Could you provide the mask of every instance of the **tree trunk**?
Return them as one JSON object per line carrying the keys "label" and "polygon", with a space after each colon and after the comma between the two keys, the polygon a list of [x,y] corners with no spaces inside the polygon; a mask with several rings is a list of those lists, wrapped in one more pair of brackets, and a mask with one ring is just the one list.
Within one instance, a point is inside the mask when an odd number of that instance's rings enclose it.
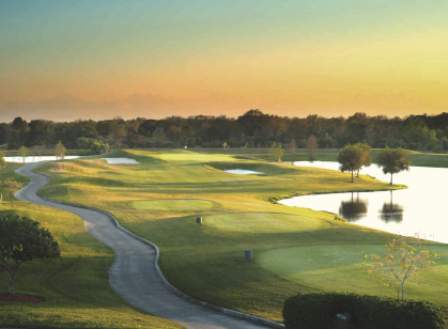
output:
{"label": "tree trunk", "polygon": [[391,174],[390,179],[390,185],[393,185],[393,175],[391,172],[390,176]]}
{"label": "tree trunk", "polygon": [[16,278],[17,270],[11,270],[13,271],[8,271],[9,278],[8,287],[8,291],[11,295],[15,295],[16,293]]}
{"label": "tree trunk", "polygon": [[351,182],[354,183],[354,170],[352,170],[351,173]]}

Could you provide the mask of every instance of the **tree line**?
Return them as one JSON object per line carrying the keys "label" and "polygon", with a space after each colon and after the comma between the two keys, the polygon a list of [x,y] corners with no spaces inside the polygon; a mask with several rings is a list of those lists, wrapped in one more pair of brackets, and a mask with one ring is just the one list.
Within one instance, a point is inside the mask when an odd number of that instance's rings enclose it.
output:
{"label": "tree line", "polygon": [[54,122],[46,120],[32,120],[28,122],[19,117],[8,123],[0,123],[0,145],[13,149],[36,146],[53,146],[60,142],[69,148],[90,148],[100,150],[108,145],[112,147],[244,147],[272,147],[273,143],[288,147],[306,147],[310,137],[316,138],[310,142],[317,144],[322,148],[339,148],[347,144],[366,143],[376,148],[391,147],[399,147],[408,149],[441,151],[448,150],[448,112],[437,115],[413,115],[405,118],[378,116],[368,116],[363,113],[357,113],[349,117],[335,117],[329,118],[313,115],[304,118],[279,116],[266,114],[258,110],[250,110],[240,117],[234,118],[219,116],[170,117],[158,120],[139,118],[128,120],[119,118],[98,121],[84,120],[69,122]]}

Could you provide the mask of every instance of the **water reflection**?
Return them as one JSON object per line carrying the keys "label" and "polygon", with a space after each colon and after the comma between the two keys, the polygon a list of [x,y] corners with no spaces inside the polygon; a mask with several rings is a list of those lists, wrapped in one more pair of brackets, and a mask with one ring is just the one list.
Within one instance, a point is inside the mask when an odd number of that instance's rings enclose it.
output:
{"label": "water reflection", "polygon": [[[403,172],[396,175],[396,183],[408,185],[407,189],[397,190],[392,193],[388,191],[349,193],[341,193],[310,195],[281,200],[281,204],[331,212],[340,215],[350,221],[356,222],[356,224],[407,236],[416,236],[441,242],[448,243],[448,204],[446,200],[446,191],[448,184],[448,168],[411,167],[409,171]],[[362,170],[361,174],[368,175],[387,182],[389,178],[378,166],[374,165]],[[306,162],[294,163],[301,166],[315,167],[338,170],[339,164],[335,162]]]}
{"label": "water reflection", "polygon": [[402,206],[393,202],[393,191],[390,191],[390,201],[383,204],[383,206],[380,212],[380,216],[383,221],[387,223],[390,222],[394,222],[399,223],[403,221],[403,214],[404,210]]}
{"label": "water reflection", "polygon": [[367,201],[363,200],[359,198],[359,193],[356,193],[356,198],[354,197],[355,193],[353,191],[351,194],[351,199],[348,201],[342,201],[339,210],[339,214],[346,219],[351,222],[356,221],[364,217],[367,213],[367,205],[368,205]]}

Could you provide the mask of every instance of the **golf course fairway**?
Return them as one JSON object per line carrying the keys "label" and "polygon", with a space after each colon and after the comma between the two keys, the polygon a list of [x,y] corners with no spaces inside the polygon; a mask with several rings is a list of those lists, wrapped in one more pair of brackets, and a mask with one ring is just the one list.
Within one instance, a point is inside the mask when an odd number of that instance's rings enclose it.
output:
{"label": "golf course fairway", "polygon": [[[46,198],[103,209],[110,212],[129,230],[157,244],[161,251],[160,265],[168,280],[182,291],[201,300],[275,320],[281,320],[281,307],[286,298],[299,292],[344,291],[395,296],[395,288],[381,285],[380,278],[370,278],[361,264],[365,254],[380,253],[393,235],[346,223],[333,214],[278,205],[273,200],[294,195],[346,191],[388,190],[389,185],[363,175],[352,184],[348,174],[320,169],[298,168],[286,163],[276,163],[223,153],[194,152],[183,150],[150,151],[144,150],[116,151],[115,156],[135,159],[139,164],[134,166],[111,165],[100,159],[81,160],[49,164],[42,169],[52,177],[50,184],[41,192]],[[436,266],[421,273],[417,284],[410,284],[408,298],[423,299],[446,305],[448,301],[448,291],[443,287],[448,278],[448,246],[432,243],[427,246],[436,250],[439,255]],[[253,170],[264,174],[258,175],[237,175],[223,172],[230,169]],[[254,252],[254,262],[245,262],[244,251],[249,249]],[[196,224],[195,219],[199,215],[203,217],[203,225]]]}

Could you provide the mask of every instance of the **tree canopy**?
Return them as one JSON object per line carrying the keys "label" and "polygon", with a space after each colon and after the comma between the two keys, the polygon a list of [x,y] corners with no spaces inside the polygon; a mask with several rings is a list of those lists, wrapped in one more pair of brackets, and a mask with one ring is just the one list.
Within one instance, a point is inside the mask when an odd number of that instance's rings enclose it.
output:
{"label": "tree canopy", "polygon": [[0,145],[5,145],[14,150],[23,145],[27,147],[40,146],[54,147],[60,140],[67,148],[83,148],[85,142],[82,138],[88,138],[101,141],[113,147],[183,147],[187,145],[191,147],[221,147],[225,141],[231,147],[270,147],[274,141],[286,147],[293,139],[297,147],[306,148],[309,136],[315,136],[320,148],[340,148],[347,144],[366,143],[376,148],[397,147],[420,150],[448,150],[448,112],[433,116],[423,115],[413,115],[405,118],[378,116],[368,116],[363,113],[357,113],[347,118],[341,117],[328,118],[312,115],[303,118],[295,117],[284,117],[266,114],[259,110],[251,110],[236,118],[217,116],[170,117],[156,120],[141,118],[126,120],[119,118],[98,121],[84,120],[69,122],[55,122],[43,120],[32,120],[28,122],[20,117],[9,123],[0,123]]}
{"label": "tree canopy", "polygon": [[347,171],[351,172],[351,181],[354,182],[354,175],[356,171],[360,170],[363,165],[363,150],[359,146],[353,145],[347,145],[343,148],[342,148],[338,155],[338,161],[340,164],[340,170],[344,172]]}
{"label": "tree canopy", "polygon": [[393,175],[400,172],[404,170],[408,170],[410,164],[409,155],[407,151],[402,149],[394,149],[386,148],[380,152],[377,159],[378,165],[382,167],[384,174],[390,174],[391,179],[390,180],[390,184],[393,185]]}
{"label": "tree canopy", "polygon": [[44,228],[40,227],[39,223],[26,217],[22,217],[12,212],[2,212],[0,215],[0,271],[5,272],[9,275],[9,289],[10,293],[15,293],[15,285],[16,275],[20,267],[23,263],[31,261],[35,259],[60,257],[60,250],[58,244],[53,238],[50,232]]}

